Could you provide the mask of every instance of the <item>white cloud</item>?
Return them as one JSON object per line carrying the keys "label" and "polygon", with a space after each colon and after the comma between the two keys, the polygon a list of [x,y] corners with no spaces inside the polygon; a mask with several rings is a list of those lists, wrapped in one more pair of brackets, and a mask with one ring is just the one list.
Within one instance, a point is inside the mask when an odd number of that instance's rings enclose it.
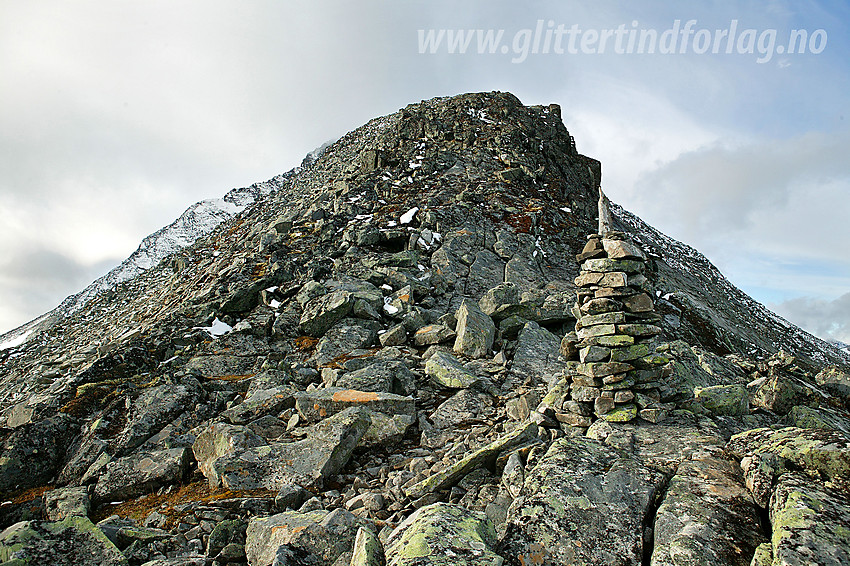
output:
{"label": "white cloud", "polygon": [[770,305],[776,312],[811,332],[825,339],[833,339],[846,343],[850,343],[850,291],[832,300],[828,300],[812,297],[799,297],[776,304]]}

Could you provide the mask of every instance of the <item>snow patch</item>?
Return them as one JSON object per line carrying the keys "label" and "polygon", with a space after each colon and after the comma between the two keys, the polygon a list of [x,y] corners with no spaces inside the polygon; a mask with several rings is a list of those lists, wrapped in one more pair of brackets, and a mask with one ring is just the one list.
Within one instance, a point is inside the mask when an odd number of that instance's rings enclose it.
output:
{"label": "snow patch", "polygon": [[208,333],[211,337],[215,338],[224,335],[228,333],[232,330],[231,326],[221,321],[216,317],[210,327],[193,327],[193,330],[202,330]]}

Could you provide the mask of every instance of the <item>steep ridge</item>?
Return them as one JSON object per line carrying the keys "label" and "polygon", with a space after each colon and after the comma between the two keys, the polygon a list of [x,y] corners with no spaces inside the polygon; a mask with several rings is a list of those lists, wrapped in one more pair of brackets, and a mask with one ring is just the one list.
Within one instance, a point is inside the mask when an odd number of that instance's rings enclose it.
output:
{"label": "steep ridge", "polygon": [[[555,105],[526,107],[508,93],[480,93],[422,101],[350,132],[297,170],[271,180],[200,238],[42,327],[20,346],[0,351],[0,409],[4,425],[0,450],[1,527],[0,558],[85,564],[72,549],[95,547],[116,564],[562,564],[766,564],[803,557],[815,564],[840,564],[849,549],[840,527],[850,509],[846,481],[850,468],[849,359],[837,349],[789,325],[737,290],[698,252],[661,234],[619,207],[613,207],[614,229],[600,240],[632,240],[647,254],[646,264],[603,262],[617,285],[582,287],[615,299],[626,286],[651,293],[650,310],[590,313],[578,309],[576,287],[587,264],[575,260],[596,230],[601,164],[579,153]],[[614,341],[630,340],[628,332],[644,334],[624,362],[602,361]],[[642,418],[613,419],[596,397],[635,406]],[[823,500],[834,510],[824,523],[799,518],[794,509],[815,510]],[[601,343],[605,319],[614,337]]]}

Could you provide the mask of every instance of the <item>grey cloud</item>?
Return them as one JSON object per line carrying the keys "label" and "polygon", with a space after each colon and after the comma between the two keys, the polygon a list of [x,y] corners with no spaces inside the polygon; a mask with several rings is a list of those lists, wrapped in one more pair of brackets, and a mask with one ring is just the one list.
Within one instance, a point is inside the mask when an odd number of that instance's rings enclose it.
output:
{"label": "grey cloud", "polygon": [[80,290],[93,280],[102,275],[120,261],[114,258],[92,265],[85,265],[62,253],[41,247],[28,246],[17,250],[0,264],[0,294],[3,298],[3,305],[0,309],[0,334],[12,329],[57,306],[69,293],[69,289]]}
{"label": "grey cloud", "polygon": [[779,314],[803,328],[824,339],[833,339],[846,343],[850,343],[850,291],[833,300],[827,300],[810,297],[798,297],[770,306]]}

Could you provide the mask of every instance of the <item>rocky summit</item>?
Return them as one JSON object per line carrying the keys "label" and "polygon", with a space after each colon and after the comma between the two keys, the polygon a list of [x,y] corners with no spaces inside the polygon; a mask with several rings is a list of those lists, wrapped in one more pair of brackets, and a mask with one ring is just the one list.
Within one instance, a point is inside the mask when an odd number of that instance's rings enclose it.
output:
{"label": "rocky summit", "polygon": [[736,289],[698,252],[663,235],[601,195],[602,164],[579,153],[557,106],[525,106],[511,94],[492,92],[421,101],[356,129],[266,186],[239,210],[233,209],[158,262],[30,326],[26,341],[0,351],[0,563],[12,565],[416,566],[459,565],[850,565],[850,357],[786,322]]}

